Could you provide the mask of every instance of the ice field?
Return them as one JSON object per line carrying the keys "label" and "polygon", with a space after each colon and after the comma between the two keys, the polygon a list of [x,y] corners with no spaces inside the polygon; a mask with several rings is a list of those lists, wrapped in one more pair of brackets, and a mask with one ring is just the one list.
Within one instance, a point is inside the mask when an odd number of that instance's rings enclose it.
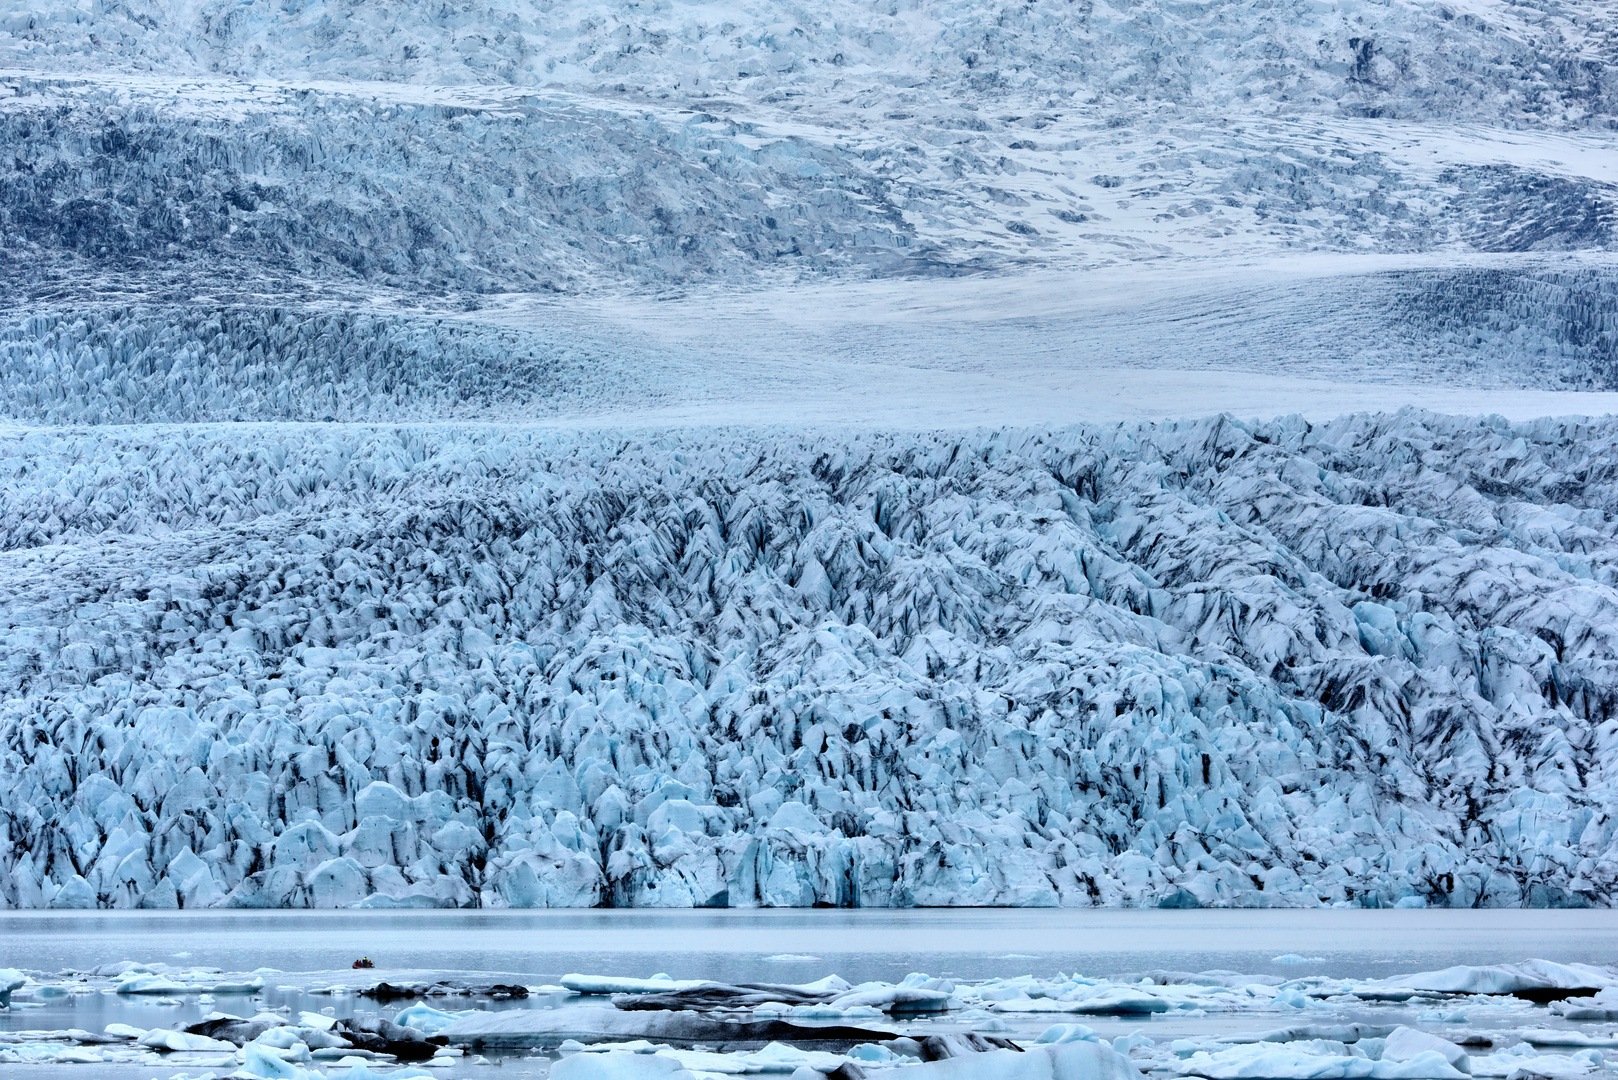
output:
{"label": "ice field", "polygon": [[1614,482],[1618,479],[1617,22],[1608,4],[1554,0],[1003,4],[979,0],[701,4],[45,2],[0,15],[0,779],[0,906],[23,909],[1087,906],[1328,907],[1608,906],[1618,899]]}

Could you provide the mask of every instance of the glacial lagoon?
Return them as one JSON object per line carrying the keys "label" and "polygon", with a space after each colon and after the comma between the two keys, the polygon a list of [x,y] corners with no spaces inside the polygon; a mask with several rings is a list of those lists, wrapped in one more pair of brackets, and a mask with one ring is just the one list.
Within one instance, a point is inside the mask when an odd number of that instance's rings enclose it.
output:
{"label": "glacial lagoon", "polygon": [[[1505,996],[1420,995],[1410,1000],[1354,1000],[1355,986],[1456,965],[1498,965],[1534,958],[1558,964],[1606,965],[1618,958],[1618,914],[1608,910],[1188,911],[1140,910],[774,910],[705,911],[571,910],[532,912],[429,911],[403,912],[8,913],[0,919],[1,963],[29,974],[10,1010],[0,1010],[0,1055],[29,1039],[22,1032],[104,1031],[111,1024],[146,1029],[185,1027],[217,1012],[246,1017],[267,1010],[341,1018],[373,1013],[392,1018],[418,998],[379,1002],[358,993],[382,981],[521,984],[532,991],[525,1000],[474,995],[428,999],[431,1008],[448,1012],[560,1008],[608,1001],[562,992],[558,983],[570,975],[804,985],[835,974],[850,984],[897,984],[916,972],[963,988],[965,997],[1024,975],[1046,984],[1065,975],[1104,979],[1127,989],[1168,972],[1220,972],[1227,986],[1160,986],[1154,993],[1182,992],[1173,1009],[1157,1013],[1072,1015],[965,1008],[856,1021],[914,1036],[978,1030],[1030,1044],[1055,1023],[1080,1021],[1106,1042],[1142,1033],[1151,1043],[1127,1047],[1136,1064],[1154,1075],[1173,1076],[1168,1047],[1177,1040],[1212,1040],[1305,1024],[1409,1025],[1452,1039],[1489,1032],[1498,1051],[1527,1045],[1513,1032],[1567,1030],[1598,1046],[1614,1024],[1563,1019],[1556,1005]],[[142,1050],[93,1065],[93,1076],[118,1078],[230,1075],[222,1057]],[[544,1077],[554,1055],[506,1049],[466,1054],[433,1070],[435,1076]],[[89,973],[134,960],[191,989],[157,994],[118,993],[119,977]],[[13,1060],[3,1067],[8,1078],[90,1075],[89,1065]],[[255,993],[231,992],[229,985],[262,980]],[[348,967],[361,954],[378,964],[373,971]],[[1611,1070],[1591,1063],[1592,1080]]]}

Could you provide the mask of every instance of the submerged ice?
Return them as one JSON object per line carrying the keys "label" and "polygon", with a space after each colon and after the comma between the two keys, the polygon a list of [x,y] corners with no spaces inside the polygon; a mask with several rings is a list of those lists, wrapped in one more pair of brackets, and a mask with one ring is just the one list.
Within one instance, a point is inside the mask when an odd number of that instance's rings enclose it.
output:
{"label": "submerged ice", "polygon": [[1508,424],[1409,413],[1320,424],[1209,422],[959,436],[676,432],[569,436],[517,428],[274,426],[13,431],[1,452],[0,903],[15,907],[778,905],[1549,905],[1612,902],[1614,615],[1612,422]]}

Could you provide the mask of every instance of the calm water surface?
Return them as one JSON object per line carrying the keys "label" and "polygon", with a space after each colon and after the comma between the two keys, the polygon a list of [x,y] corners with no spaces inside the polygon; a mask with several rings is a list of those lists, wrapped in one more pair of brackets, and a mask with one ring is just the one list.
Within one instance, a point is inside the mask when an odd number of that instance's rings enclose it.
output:
{"label": "calm water surface", "polygon": [[[10,913],[0,916],[0,965],[47,970],[86,968],[123,959],[214,966],[233,972],[268,966],[290,972],[333,970],[366,953],[384,967],[516,973],[531,981],[551,981],[569,972],[797,982],[835,972],[852,981],[898,978],[914,970],[962,978],[1063,971],[1102,976],[1151,968],[1376,977],[1461,963],[1480,964],[1538,958],[1601,963],[1618,962],[1618,911],[1451,911],[867,910],[772,910],[737,911],[337,912]],[[1272,958],[1289,953],[1323,959],[1314,965],[1275,965]],[[770,960],[781,955],[813,956],[814,960]]]}

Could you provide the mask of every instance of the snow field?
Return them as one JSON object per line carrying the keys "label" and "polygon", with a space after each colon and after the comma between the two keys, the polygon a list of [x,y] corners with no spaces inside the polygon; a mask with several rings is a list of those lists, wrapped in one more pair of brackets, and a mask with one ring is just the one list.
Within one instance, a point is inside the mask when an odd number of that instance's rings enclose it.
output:
{"label": "snow field", "polygon": [[910,282],[652,302],[538,302],[511,297],[474,312],[434,316],[379,303],[358,312],[320,304],[54,305],[0,319],[0,414],[23,424],[59,425],[245,421],[654,423],[658,414],[681,411],[711,423],[746,417],[857,416],[879,409],[893,428],[953,424],[981,409],[983,423],[1017,416],[1040,385],[1050,399],[1073,398],[1034,415],[1105,415],[1110,383],[1157,380],[1162,415],[1206,404],[1166,380],[1250,379],[1239,416],[1274,410],[1282,379],[1331,381],[1343,395],[1383,386],[1419,401],[1428,386],[1533,415],[1509,396],[1513,389],[1610,391],[1618,387],[1618,324],[1605,298],[1618,288],[1618,271],[1593,258],[1491,257],[1462,268],[1376,260],[1335,275],[1318,262],[1197,275],[1145,272],[1100,289],[1082,274],[970,286]]}
{"label": "snow field", "polygon": [[1038,432],[891,435],[759,430],[564,434],[517,428],[322,425],[19,430],[4,437],[0,695],[0,901],[13,907],[769,905],[1491,905],[1609,903],[1614,817],[1608,762],[1615,669],[1611,421],[1512,424],[1409,413],[1323,423],[1206,421]]}

